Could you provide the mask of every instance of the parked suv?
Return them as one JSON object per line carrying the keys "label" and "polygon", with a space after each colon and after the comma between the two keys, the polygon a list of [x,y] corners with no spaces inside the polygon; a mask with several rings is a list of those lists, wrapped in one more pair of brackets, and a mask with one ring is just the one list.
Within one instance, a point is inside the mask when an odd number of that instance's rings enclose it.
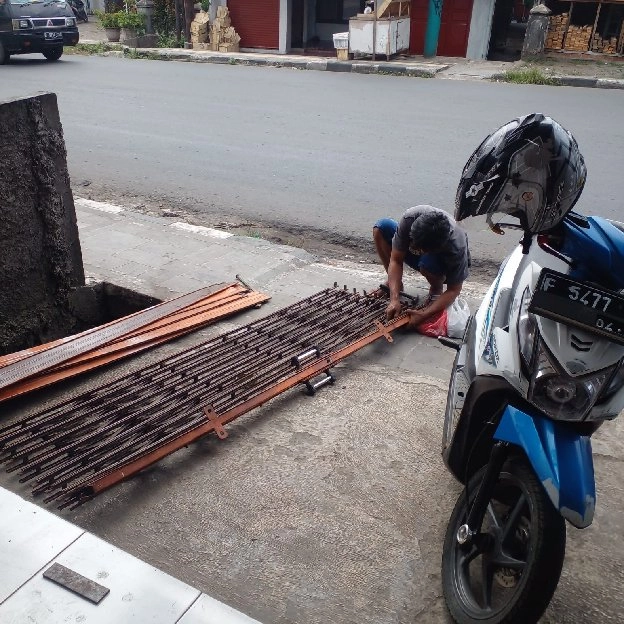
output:
{"label": "parked suv", "polygon": [[57,61],[62,55],[64,45],[76,45],[79,40],[79,33],[71,7],[64,0],[0,0],[0,65],[5,64],[11,54],[42,53],[48,61]]}

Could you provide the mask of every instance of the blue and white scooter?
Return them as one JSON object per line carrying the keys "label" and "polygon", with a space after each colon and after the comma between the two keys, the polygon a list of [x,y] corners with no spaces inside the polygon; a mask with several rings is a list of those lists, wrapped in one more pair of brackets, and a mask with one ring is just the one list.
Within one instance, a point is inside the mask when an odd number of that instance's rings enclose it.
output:
{"label": "blue and white scooter", "polygon": [[[450,472],[467,487],[458,499],[447,526],[442,561],[443,592],[451,616],[457,623],[537,623],[557,587],[565,554],[565,519],[580,529],[592,523],[596,499],[590,437],[605,420],[615,418],[624,407],[624,226],[598,217],[586,218],[571,211],[585,183],[585,163],[572,136],[554,121],[541,115],[530,115],[509,123],[488,137],[467,163],[458,191],[456,219],[485,214],[496,232],[515,226],[523,230],[521,243],[504,262],[476,314],[470,319],[462,343],[440,339],[458,350],[450,381],[443,435],[443,458]],[[496,212],[517,217],[520,225],[492,223]]]}

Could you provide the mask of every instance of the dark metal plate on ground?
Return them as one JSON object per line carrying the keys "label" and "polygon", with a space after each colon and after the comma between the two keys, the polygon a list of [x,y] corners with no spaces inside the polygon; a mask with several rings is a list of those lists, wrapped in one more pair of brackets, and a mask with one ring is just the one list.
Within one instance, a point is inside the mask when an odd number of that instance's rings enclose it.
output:
{"label": "dark metal plate on ground", "polygon": [[618,293],[571,279],[566,275],[544,268],[541,273],[529,307],[530,312],[564,323],[575,326],[618,343],[624,344],[624,297]]}
{"label": "dark metal plate on ground", "polygon": [[55,563],[43,573],[44,578],[48,579],[65,588],[77,594],[95,604],[99,604],[101,601],[111,590],[58,563]]}

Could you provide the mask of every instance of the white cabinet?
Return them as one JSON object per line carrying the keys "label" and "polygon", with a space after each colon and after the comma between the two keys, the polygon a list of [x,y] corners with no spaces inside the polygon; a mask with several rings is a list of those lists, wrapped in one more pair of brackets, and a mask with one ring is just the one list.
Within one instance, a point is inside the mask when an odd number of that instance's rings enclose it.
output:
{"label": "white cabinet", "polygon": [[373,41],[374,39],[375,54],[384,55],[388,58],[395,54],[409,49],[410,33],[410,17],[393,17],[370,19],[367,14],[365,19],[358,17],[349,19],[349,53],[368,55],[373,54]]}

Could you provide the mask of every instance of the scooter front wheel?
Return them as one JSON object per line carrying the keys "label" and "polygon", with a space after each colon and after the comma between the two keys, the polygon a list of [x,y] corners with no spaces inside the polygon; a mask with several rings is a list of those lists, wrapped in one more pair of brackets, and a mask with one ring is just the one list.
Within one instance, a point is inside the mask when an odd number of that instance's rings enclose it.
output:
{"label": "scooter front wheel", "polygon": [[[476,535],[461,545],[457,534],[467,518],[465,491],[460,495],[450,518],[445,537],[442,561],[442,576],[444,597],[450,614],[458,624],[529,624],[536,623],[547,607],[558,583],[565,554],[566,529],[564,520],[553,506],[532,470],[523,459],[515,458],[505,464],[488,505],[483,523]],[[470,480],[469,499],[472,504],[483,476],[484,468]]]}

